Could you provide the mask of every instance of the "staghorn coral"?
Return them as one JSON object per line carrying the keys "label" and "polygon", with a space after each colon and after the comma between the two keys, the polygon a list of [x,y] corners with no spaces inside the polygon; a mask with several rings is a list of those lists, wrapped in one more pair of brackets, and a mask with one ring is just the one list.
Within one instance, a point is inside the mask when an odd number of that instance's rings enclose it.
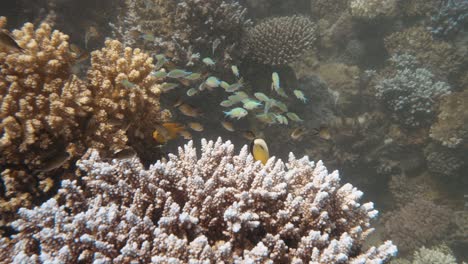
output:
{"label": "staghorn coral", "polygon": [[381,16],[391,17],[396,15],[398,10],[398,0],[351,0],[349,3],[350,13],[355,17],[367,19],[372,19]]}
{"label": "staghorn coral", "polygon": [[434,76],[431,72],[424,68],[419,68],[418,63],[415,57],[407,54],[394,56],[390,59],[396,72],[387,77],[382,77],[375,86],[376,91],[376,95],[394,115],[397,121],[406,126],[415,127],[427,124],[433,119],[435,110],[434,103],[438,98],[450,93],[451,88],[447,83],[435,80]]}
{"label": "staghorn coral", "polygon": [[423,246],[414,252],[413,260],[412,264],[458,264],[450,249],[446,246],[442,246],[431,248],[427,248]]}
{"label": "staghorn coral", "polygon": [[[235,0],[211,0],[207,1],[191,0],[176,1],[164,0],[147,1],[143,0],[127,0],[122,10],[122,18],[118,24],[114,25],[115,31],[119,37],[127,45],[139,44],[147,50],[166,54],[178,63],[191,65],[197,57],[199,52],[206,56],[212,56],[217,60],[227,65],[240,56],[239,48],[241,37],[245,28],[251,25],[251,21],[246,17],[246,9]],[[213,43],[218,43],[215,48]]]}
{"label": "staghorn coral", "polygon": [[312,47],[316,38],[316,25],[306,17],[294,15],[294,16],[277,17],[268,19],[258,24],[254,27],[248,30],[245,37],[244,42],[249,58],[261,63],[271,65],[282,65],[290,63],[299,58],[303,52]]}
{"label": "staghorn coral", "polygon": [[129,144],[135,149],[143,160],[155,160],[154,155],[160,152],[155,151],[156,145],[151,135],[154,130],[154,124],[168,119],[171,114],[167,111],[162,111],[159,104],[160,84],[151,73],[155,67],[150,56],[139,49],[124,48],[118,40],[107,40],[103,49],[91,53],[91,66],[88,72],[88,86],[91,91],[94,103],[93,124],[92,132],[87,133],[86,141],[88,146],[98,149],[106,156],[126,148]]}
{"label": "staghorn coral", "polygon": [[428,171],[432,174],[439,177],[456,181],[462,180],[464,177],[466,169],[468,165],[467,161],[468,159],[468,153],[462,149],[453,149],[446,147],[440,145],[436,143],[430,143],[425,147],[424,152],[427,162]]}
{"label": "staghorn coral", "polygon": [[430,29],[433,34],[438,37],[451,37],[456,36],[459,31],[463,31],[468,25],[468,0],[447,0],[440,6],[437,13],[431,17],[431,25]]}
{"label": "staghorn coral", "polygon": [[383,217],[384,228],[385,232],[384,234],[387,239],[392,239],[398,246],[402,254],[410,252],[422,246],[429,246],[435,242],[439,242],[447,238],[450,233],[452,211],[445,207],[434,204],[433,202],[420,199],[417,199],[395,211],[386,213]]}
{"label": "staghorn coral", "polygon": [[314,263],[386,263],[396,252],[396,247],[389,241],[380,246],[364,250],[362,244],[371,230],[369,221],[377,215],[372,203],[359,204],[362,193],[349,184],[340,185],[337,171],[329,174],[321,162],[314,164],[306,157],[298,160],[291,154],[287,164],[273,158],[264,166],[259,162],[254,162],[245,145],[237,156],[233,154],[234,146],[229,142],[223,143],[220,139],[216,142],[203,140],[199,159],[191,142],[183,148],[179,148],[179,156],[170,155],[168,160],[160,161],[146,170],[135,160],[103,162],[96,151],[91,151],[77,165],[86,172],[83,182],[87,189],[80,188],[76,181],[64,180],[58,196],[31,210],[23,209],[19,210],[20,218],[12,224],[19,232],[10,239],[1,239],[0,259],[28,262],[46,261],[66,263],[102,261],[111,261],[115,263],[126,263],[134,261],[163,263],[215,262],[222,261],[228,263],[301,263],[310,261]]}
{"label": "staghorn coral", "polygon": [[439,108],[440,112],[436,122],[431,126],[430,137],[436,140],[446,147],[455,148],[468,142],[468,111],[466,111],[466,105],[468,105],[468,90],[465,91],[451,94],[442,99]]}

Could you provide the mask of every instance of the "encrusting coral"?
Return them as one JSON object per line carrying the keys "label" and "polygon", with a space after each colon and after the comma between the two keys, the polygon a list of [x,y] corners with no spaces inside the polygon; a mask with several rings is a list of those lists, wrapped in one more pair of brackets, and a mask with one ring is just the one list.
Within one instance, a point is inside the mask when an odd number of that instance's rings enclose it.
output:
{"label": "encrusting coral", "polygon": [[243,43],[248,53],[248,57],[258,62],[269,65],[284,65],[293,62],[297,59],[308,49],[312,48],[315,40],[317,36],[315,24],[307,17],[294,15],[294,16],[277,17],[268,19],[260,23],[248,30]]}
{"label": "encrusting coral", "polygon": [[192,142],[179,149],[178,157],[170,154],[168,160],[159,161],[146,171],[136,159],[114,160],[110,163],[103,162],[96,151],[89,151],[82,160],[78,162],[78,167],[85,172],[82,183],[85,189],[76,181],[64,180],[56,197],[33,209],[19,209],[20,218],[12,224],[18,232],[9,239],[1,238],[0,259],[29,262],[44,261],[67,263],[102,261],[112,261],[116,263],[127,263],[133,261],[164,263],[168,262],[179,263],[199,262],[254,263],[386,263],[396,252],[396,248],[389,240],[378,247],[364,249],[363,242],[372,230],[369,221],[377,215],[372,203],[359,203],[362,193],[350,184],[340,185],[337,171],[329,174],[321,161],[315,164],[306,157],[297,160],[291,153],[287,163],[271,158],[265,166],[255,161],[245,145],[238,155],[234,155],[234,145],[219,138],[217,142],[202,140],[201,153],[199,158]]}

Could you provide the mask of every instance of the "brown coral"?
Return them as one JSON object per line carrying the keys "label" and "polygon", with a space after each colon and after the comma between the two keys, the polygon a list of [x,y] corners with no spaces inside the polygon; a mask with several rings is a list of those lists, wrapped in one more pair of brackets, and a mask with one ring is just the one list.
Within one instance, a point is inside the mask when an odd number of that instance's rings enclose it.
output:
{"label": "brown coral", "polygon": [[251,59],[264,64],[273,65],[283,65],[293,62],[300,57],[303,52],[312,47],[316,38],[316,25],[305,16],[293,16],[277,17],[268,19],[249,29],[244,40],[244,44]]}

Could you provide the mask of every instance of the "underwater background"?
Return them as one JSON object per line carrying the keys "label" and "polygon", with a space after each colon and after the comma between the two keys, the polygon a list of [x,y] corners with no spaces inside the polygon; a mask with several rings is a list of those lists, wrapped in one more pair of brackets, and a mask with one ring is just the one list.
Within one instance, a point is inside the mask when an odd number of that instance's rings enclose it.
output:
{"label": "underwater background", "polygon": [[[358,263],[359,257],[369,248],[374,245],[387,245],[387,255],[380,261],[394,263],[468,263],[468,1],[464,0],[183,0],[35,0],[5,0],[0,2],[0,173],[0,263],[40,263],[56,258],[57,263],[91,263],[107,252],[108,261],[128,263],[132,260],[157,263],[203,261],[201,255],[180,257],[183,247],[170,247],[161,253],[175,259],[143,258],[145,243],[141,242],[140,253],[128,253],[122,237],[100,247],[86,245],[88,238],[65,240],[65,225],[54,229],[52,221],[76,223],[67,216],[84,214],[85,200],[102,192],[96,184],[120,186],[92,206],[103,207],[107,198],[123,208],[129,198],[109,199],[122,185],[127,175],[155,170],[154,163],[170,164],[159,172],[165,177],[178,170],[186,175],[201,170],[198,159],[223,168],[223,173],[243,174],[242,166],[235,164],[243,155],[231,156],[228,145],[200,145],[201,139],[231,141],[237,153],[256,138],[265,139],[269,155],[287,162],[291,151],[298,158],[306,156],[313,161],[321,160],[330,173],[338,169],[342,184],[350,183],[364,193],[363,202],[372,201],[380,216],[372,221],[373,234],[353,237],[357,241],[342,256],[332,250],[317,263]],[[213,259],[223,258],[225,262],[284,263],[313,258],[313,253],[298,253],[297,259],[285,257],[289,251],[274,243],[261,242],[272,252],[284,252],[262,258],[254,254],[263,231],[248,234],[234,246],[231,253],[212,253]],[[199,220],[169,228],[165,237],[149,232],[161,242],[172,240],[168,234],[191,233],[196,221],[202,222],[201,212],[193,213]],[[162,209],[141,213],[160,226],[170,210],[161,205]],[[350,234],[350,230],[332,231],[342,222],[324,221],[321,232]],[[294,248],[309,235],[282,238],[288,248]],[[168,153],[188,158],[195,150],[198,155],[179,166]],[[180,196],[186,179],[164,190]],[[213,148],[212,157],[233,156],[231,165],[203,155]],[[338,194],[327,207],[330,215],[333,207],[344,209]],[[212,233],[204,243],[218,250],[217,235]],[[60,245],[80,240],[78,248],[64,250]],[[146,193],[158,193],[146,190],[136,199],[151,200]],[[363,229],[369,228],[367,216],[359,219]],[[179,150],[191,139],[195,149]],[[386,243],[390,240],[399,249],[396,255]],[[51,207],[58,208],[55,216],[44,216]],[[95,228],[96,242],[106,232]],[[262,162],[273,171],[286,169]],[[174,200],[182,209],[190,201]],[[242,255],[242,244],[254,253]],[[41,230],[47,227],[54,231],[45,235]],[[136,232],[147,233],[145,224]],[[88,212],[85,218],[101,214]],[[62,254],[81,258],[63,258]],[[224,220],[230,221],[226,210]]]}

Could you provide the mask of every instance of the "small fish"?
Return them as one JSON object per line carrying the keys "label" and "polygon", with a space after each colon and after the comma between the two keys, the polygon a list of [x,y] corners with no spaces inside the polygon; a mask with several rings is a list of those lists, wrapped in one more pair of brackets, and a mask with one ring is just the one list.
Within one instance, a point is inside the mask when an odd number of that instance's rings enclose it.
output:
{"label": "small fish", "polygon": [[133,158],[136,154],[136,152],[131,148],[125,148],[127,149],[123,149],[114,153],[112,156],[113,159],[119,159],[117,160],[128,159]]}
{"label": "small fish", "polygon": [[213,88],[219,87],[219,86],[221,83],[219,79],[213,76],[210,76],[205,82],[205,83],[208,87]]}
{"label": "small fish", "polygon": [[189,72],[179,69],[173,69],[175,70],[171,70],[167,75],[167,77],[172,78],[179,78],[187,76],[192,73],[190,72]]}
{"label": "small fish", "polygon": [[225,100],[221,102],[220,105],[221,106],[226,107],[230,107],[236,103],[233,103],[233,102],[229,100]]}
{"label": "small fish", "polygon": [[278,115],[275,115],[275,117],[279,124],[281,124],[288,125],[288,121],[286,117],[280,114],[276,114]]}
{"label": "small fish", "polygon": [[259,100],[265,102],[270,101],[270,98],[263,93],[259,92],[255,93],[254,92],[254,96]]}
{"label": "small fish", "polygon": [[188,104],[184,103],[182,103],[182,104],[178,106],[179,111],[186,116],[193,117],[197,117],[201,115],[202,114],[201,110]]}
{"label": "small fish", "polygon": [[241,102],[243,102],[243,108],[247,109],[248,110],[252,110],[257,108],[261,106],[263,104],[255,100],[249,99],[245,99]]}
{"label": "small fish", "polygon": [[237,118],[237,120],[244,117],[248,114],[248,111],[243,108],[239,107],[235,108],[234,108],[229,111],[224,111],[225,115],[231,118]]}
{"label": "small fish", "polygon": [[273,72],[272,75],[272,82],[271,87],[272,89],[278,91],[276,90],[280,89],[280,81],[279,76],[277,72]]}
{"label": "small fish", "polygon": [[299,140],[306,134],[306,130],[302,127],[297,127],[299,128],[294,129],[291,133],[290,135],[293,140]]}
{"label": "small fish", "polygon": [[132,88],[136,86],[135,84],[131,82],[127,79],[125,79],[121,81],[121,83],[124,87],[128,88]]}
{"label": "small fish", "polygon": [[301,90],[294,90],[293,92],[297,99],[301,100],[304,103],[308,102],[307,101],[307,99]]}
{"label": "small fish", "polygon": [[202,61],[205,65],[210,66],[214,66],[215,64],[215,63],[211,58],[207,57],[206,57],[202,59]]}
{"label": "small fish", "polygon": [[198,89],[194,88],[190,88],[192,89],[187,90],[186,95],[190,97],[195,95],[199,92]]}
{"label": "small fish", "polygon": [[238,67],[236,65],[232,65],[231,68],[233,74],[234,74],[238,79],[240,75]]}
{"label": "small fish", "polygon": [[154,72],[152,72],[152,75],[157,78],[164,78],[168,75],[167,74],[165,71],[161,70]]}
{"label": "small fish", "polygon": [[292,112],[288,112],[287,114],[286,112],[286,116],[291,120],[297,122],[301,122],[304,120],[302,119],[296,114]]}
{"label": "small fish", "polygon": [[174,123],[168,122],[169,123],[164,123],[160,125],[158,124],[152,134],[153,138],[156,142],[160,144],[164,144],[168,141],[177,138],[180,133],[180,132],[185,130],[185,128],[182,124],[178,123]]}
{"label": "small fish", "polygon": [[178,88],[178,84],[176,83],[163,83],[161,86],[161,91],[165,93],[166,92],[168,92],[176,88],[177,86]]}
{"label": "small fish", "polygon": [[225,82],[226,81],[221,81],[220,85],[223,89],[227,90],[230,86],[229,83]]}
{"label": "small fish", "polygon": [[184,78],[188,80],[196,80],[200,79],[201,75],[201,73],[192,73],[188,75],[183,77]]}
{"label": "small fish", "polygon": [[264,166],[266,164],[270,156],[269,157],[269,152],[268,147],[264,139],[257,138],[253,140],[252,141],[250,145],[250,151],[252,155],[256,161],[260,161]]}
{"label": "small fish", "polygon": [[212,44],[212,54],[214,54],[216,49],[217,49],[217,47],[221,44],[221,40],[218,38],[214,40]]}
{"label": "small fish", "polygon": [[288,110],[287,105],[280,101],[272,99],[271,102],[272,102],[272,106],[274,106],[281,110],[283,112],[287,112]]}
{"label": "small fish", "polygon": [[227,130],[231,132],[234,132],[235,130],[232,123],[227,121],[221,121],[222,126]]}
{"label": "small fish", "polygon": [[183,104],[183,102],[181,98],[180,97],[175,100],[177,101],[174,101],[173,106],[174,107],[176,108]]}
{"label": "small fish", "polygon": [[246,139],[251,141],[255,139],[256,138],[255,133],[249,130],[248,131],[244,131],[242,132],[242,136]]}
{"label": "small fish", "polygon": [[230,86],[226,88],[226,92],[234,92],[240,89],[241,87],[242,89],[243,84],[239,82],[236,83],[229,85]]}
{"label": "small fish", "polygon": [[155,57],[157,61],[155,67],[156,70],[158,70],[162,67],[163,67],[166,62],[168,61],[163,54],[157,54]]}
{"label": "small fish", "polygon": [[143,34],[142,39],[143,37],[143,40],[150,42],[154,42],[155,38],[154,34],[150,33],[146,34]]}
{"label": "small fish", "polygon": [[328,127],[324,126],[320,126],[319,128],[314,130],[314,135],[318,135],[321,139],[328,140],[332,139],[331,138],[331,134]]}
{"label": "small fish", "polygon": [[234,94],[234,95],[241,99],[241,100],[245,99],[249,97],[248,94],[242,91],[239,91]]}
{"label": "small fish", "polygon": [[256,117],[258,120],[266,124],[274,124],[276,122],[274,114],[270,113],[263,113],[261,114],[257,114]]}
{"label": "small fish", "polygon": [[71,156],[68,152],[64,151],[63,152],[55,154],[54,156],[44,162],[43,163],[41,168],[36,171],[44,172],[48,172],[59,168],[67,162],[67,161]]}
{"label": "small fish", "polygon": [[192,138],[192,137],[191,133],[185,130],[183,130],[179,132],[179,135],[183,137],[186,140],[191,140]]}
{"label": "small fish", "polygon": [[275,91],[282,97],[287,98],[289,97],[284,90],[285,89],[280,88],[276,90]]}
{"label": "small fish", "polygon": [[198,132],[202,132],[204,129],[203,125],[201,123],[195,122],[189,122],[188,125],[191,129]]}

